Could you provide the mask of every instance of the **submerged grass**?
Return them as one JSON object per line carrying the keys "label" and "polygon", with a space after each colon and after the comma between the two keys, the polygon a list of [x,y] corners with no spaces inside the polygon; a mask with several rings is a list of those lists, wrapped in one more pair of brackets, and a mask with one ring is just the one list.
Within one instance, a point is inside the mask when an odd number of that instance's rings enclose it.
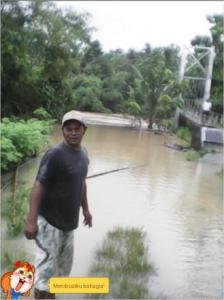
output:
{"label": "submerged grass", "polygon": [[187,152],[185,156],[187,161],[194,161],[198,160],[201,156],[199,152],[194,150],[191,150]]}
{"label": "submerged grass", "polygon": [[195,150],[191,150],[187,152],[185,156],[186,158],[186,160],[191,161],[195,161],[207,154],[210,153],[215,153],[214,150],[210,151],[209,151],[206,149],[202,149],[197,151]]}
{"label": "submerged grass", "polygon": [[133,228],[122,228],[118,227],[112,231],[108,232],[106,237],[103,242],[102,246],[96,251],[95,260],[91,267],[90,274],[92,276],[98,276],[109,277],[110,283],[110,294],[97,294],[86,296],[91,299],[100,299],[104,298],[115,299],[145,299],[150,298],[148,287],[149,274],[153,269],[148,260],[148,248],[145,242],[145,234],[142,230]]}

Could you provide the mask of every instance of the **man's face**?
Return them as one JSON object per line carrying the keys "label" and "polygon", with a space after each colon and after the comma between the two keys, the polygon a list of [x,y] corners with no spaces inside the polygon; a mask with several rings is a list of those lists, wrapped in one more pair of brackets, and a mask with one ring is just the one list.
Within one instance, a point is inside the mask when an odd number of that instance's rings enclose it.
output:
{"label": "man's face", "polygon": [[82,124],[77,121],[73,120],[69,121],[67,121],[62,129],[64,138],[67,143],[74,148],[79,148],[81,144],[82,139],[85,133],[86,129]]}

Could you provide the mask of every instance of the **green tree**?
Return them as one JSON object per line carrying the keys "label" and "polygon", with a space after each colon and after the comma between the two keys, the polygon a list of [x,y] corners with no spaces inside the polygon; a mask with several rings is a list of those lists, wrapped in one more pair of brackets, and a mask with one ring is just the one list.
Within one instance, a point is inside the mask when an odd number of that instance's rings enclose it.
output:
{"label": "green tree", "polygon": [[81,59],[85,48],[90,44],[90,33],[92,29],[88,25],[88,14],[81,14],[71,11],[63,12],[54,5],[52,1],[30,1],[25,4],[18,1],[5,1],[2,5],[2,64],[1,68],[2,76],[2,92],[3,116],[12,114],[17,115],[22,115],[29,114],[35,109],[42,106],[55,117],[60,116],[73,101],[73,90],[72,85],[74,75],[79,75]]}
{"label": "green tree", "polygon": [[102,66],[103,52],[100,42],[98,40],[94,40],[96,41],[90,42],[89,46],[85,49],[82,59],[81,66],[81,72],[85,73],[89,75],[91,74],[96,76],[100,76],[103,70],[101,70]]}
{"label": "green tree", "polygon": [[111,51],[104,56],[107,62],[107,71],[102,79],[103,85],[103,89],[101,99],[104,106],[113,112],[124,112],[125,103],[128,99],[129,85],[128,80],[129,82],[129,75],[125,67],[128,63],[126,56],[122,52],[118,51]]}
{"label": "green tree", "polygon": [[[37,15],[43,15],[43,20],[39,19],[43,28],[45,28],[45,41],[44,48],[43,67],[40,76],[39,86],[41,87],[44,94],[43,101],[43,106],[56,117],[62,114],[73,102],[73,79],[74,75],[78,75],[80,69],[80,65],[83,49],[89,42],[89,30],[86,24],[87,15],[79,15],[72,11],[70,11],[63,15],[61,11],[54,8],[54,7],[48,10],[42,9],[44,10]],[[36,27],[40,26],[37,22]]]}
{"label": "green tree", "polygon": [[141,92],[145,102],[143,109],[148,118],[148,128],[151,129],[154,122],[157,117],[171,117],[171,111],[173,112],[177,106],[182,104],[182,100],[178,97],[184,85],[177,81],[176,76],[177,78],[176,72],[172,71],[167,67],[171,64],[171,60],[168,59],[167,54],[162,48],[158,48],[153,50],[151,54],[145,58],[142,59],[137,66],[132,68],[136,71],[136,76],[141,83]]}
{"label": "green tree", "polygon": [[201,46],[210,47],[212,46],[212,42],[210,37],[206,36],[201,36],[197,35],[191,42],[191,45],[194,46]]}
{"label": "green tree", "polygon": [[169,45],[171,46],[168,46],[163,49],[165,62],[166,67],[173,72],[173,74],[177,79],[179,71],[180,59],[179,54],[180,48],[174,45]]}
{"label": "green tree", "polygon": [[74,98],[73,107],[74,107],[79,110],[89,111],[104,112],[106,111],[105,107],[103,106],[101,101],[99,100],[101,95],[102,89],[102,81],[97,77],[93,75],[87,76],[84,74],[80,74],[75,78],[73,88],[74,93],[73,100]]}
{"label": "green tree", "polygon": [[3,1],[1,9],[2,30],[1,59],[2,62],[1,67],[1,72],[2,84],[1,88],[2,94],[2,115],[20,114],[21,115],[26,113],[28,105],[32,108],[34,102],[30,101],[31,97],[36,102],[38,98],[38,94],[30,79],[32,75],[31,70],[31,66],[32,64],[31,59],[28,53],[28,40],[29,36],[25,28],[25,24],[27,24],[28,19],[27,14],[27,10],[21,7],[18,2]]}
{"label": "green tree", "polygon": [[221,13],[220,15],[216,14],[215,15],[207,17],[208,20],[212,25],[210,29],[212,37],[212,42],[215,47],[216,56],[214,61],[213,72],[211,90],[211,96],[214,110],[220,113],[223,113],[223,41],[223,16]]}
{"label": "green tree", "polygon": [[104,93],[102,97],[103,103],[105,103],[104,105],[114,112],[122,112],[124,108],[125,98],[127,98],[128,86],[127,81],[128,75],[126,71],[116,71],[118,72],[113,72],[110,77],[106,78],[104,81]]}

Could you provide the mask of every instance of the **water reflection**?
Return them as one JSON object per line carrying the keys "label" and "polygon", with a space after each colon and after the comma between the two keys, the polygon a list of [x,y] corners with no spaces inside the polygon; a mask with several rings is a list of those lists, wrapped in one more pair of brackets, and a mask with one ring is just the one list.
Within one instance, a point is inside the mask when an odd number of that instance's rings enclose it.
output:
{"label": "water reflection", "polygon": [[[201,298],[223,298],[223,261],[224,261],[222,232],[223,226],[222,193],[222,178],[217,176],[218,166],[201,162],[187,162],[183,153],[163,147],[164,137],[147,132],[141,132],[120,128],[89,126],[84,142],[88,150],[91,160],[89,175],[128,166],[139,166],[137,167],[88,180],[88,191],[90,208],[94,218],[92,230],[81,225],[82,216],[80,220],[80,226],[75,235],[75,260],[72,270],[72,276],[87,276],[90,264],[94,257],[94,251],[100,244],[107,231],[117,226],[129,226],[140,227],[147,233],[149,246],[149,257],[157,271],[156,275],[151,279],[150,288],[157,297],[190,299]],[[20,175],[20,180],[31,184],[37,171],[38,161],[22,169]],[[59,141],[61,137],[60,130],[53,135],[53,141]]]}

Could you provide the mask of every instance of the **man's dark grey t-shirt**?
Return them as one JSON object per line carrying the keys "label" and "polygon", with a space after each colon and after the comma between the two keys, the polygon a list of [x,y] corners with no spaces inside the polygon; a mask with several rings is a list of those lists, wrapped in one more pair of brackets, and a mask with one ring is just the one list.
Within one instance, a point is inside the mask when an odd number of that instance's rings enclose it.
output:
{"label": "man's dark grey t-shirt", "polygon": [[44,184],[44,192],[40,206],[39,213],[42,216],[52,225],[59,229],[66,231],[72,230],[78,227],[80,205],[82,200],[82,191],[85,178],[87,174],[89,161],[85,148],[81,147],[80,150],[75,150],[71,147],[63,142],[50,149],[44,156],[43,156],[36,179]]}

